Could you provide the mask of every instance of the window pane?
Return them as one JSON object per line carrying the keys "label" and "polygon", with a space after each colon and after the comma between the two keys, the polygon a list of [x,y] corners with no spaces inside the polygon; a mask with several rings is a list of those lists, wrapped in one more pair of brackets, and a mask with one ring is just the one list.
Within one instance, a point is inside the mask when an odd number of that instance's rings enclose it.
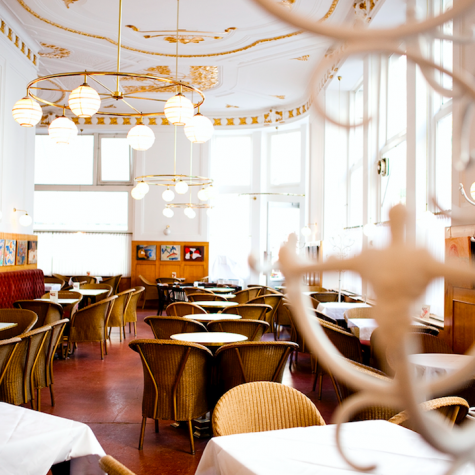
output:
{"label": "window pane", "polygon": [[48,135],[36,135],[35,140],[35,184],[42,184],[47,185],[51,184],[70,185],[93,185],[94,139],[94,135],[80,135],[68,146],[61,146],[54,143]]}
{"label": "window pane", "polygon": [[450,210],[452,201],[452,117],[451,113],[437,122],[436,139],[436,197],[440,207],[444,210]]}
{"label": "window pane", "polygon": [[388,77],[387,134],[388,139],[403,131],[406,127],[407,120],[406,103],[407,99],[406,92],[406,57],[402,56],[392,55],[389,60]]}
{"label": "window pane", "polygon": [[216,182],[216,186],[250,186],[251,182],[252,141],[250,136],[222,136],[216,138],[214,142],[211,167],[211,176]]}
{"label": "window pane", "polygon": [[128,231],[128,192],[52,191],[36,191],[34,198],[35,202],[34,223],[34,230],[61,230],[84,231]]}
{"label": "window pane", "polygon": [[130,149],[127,138],[110,137],[106,138],[101,136],[101,181],[122,182],[130,182]]}
{"label": "window pane", "polygon": [[385,221],[389,219],[389,210],[398,203],[405,204],[406,202],[406,142],[404,141],[383,155],[389,160],[389,173],[386,177],[381,177],[381,208],[382,220]]}
{"label": "window pane", "polygon": [[349,207],[349,212],[348,225],[351,226],[363,225],[363,168],[361,164],[360,166],[350,169],[350,174]]}
{"label": "window pane", "polygon": [[271,185],[291,184],[300,183],[301,173],[301,131],[278,134],[271,135],[270,166],[270,177]]}

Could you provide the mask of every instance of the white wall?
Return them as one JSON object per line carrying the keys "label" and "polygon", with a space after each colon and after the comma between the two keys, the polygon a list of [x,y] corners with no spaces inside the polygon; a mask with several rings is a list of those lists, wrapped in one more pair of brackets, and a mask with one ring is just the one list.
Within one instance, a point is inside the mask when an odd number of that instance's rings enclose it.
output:
{"label": "white wall", "polygon": [[[14,233],[33,233],[32,226],[24,227],[19,225],[18,220],[20,213],[13,213],[13,208],[26,209],[31,215],[33,212],[34,174],[34,143],[35,129],[22,127],[14,121],[11,111],[16,101],[25,96],[27,83],[38,75],[36,68],[32,63],[4,34],[0,34],[0,186],[0,210],[4,216],[0,222],[0,231]],[[22,39],[36,55],[36,47],[34,42],[23,36]],[[8,25],[15,31],[21,30],[10,20]]]}

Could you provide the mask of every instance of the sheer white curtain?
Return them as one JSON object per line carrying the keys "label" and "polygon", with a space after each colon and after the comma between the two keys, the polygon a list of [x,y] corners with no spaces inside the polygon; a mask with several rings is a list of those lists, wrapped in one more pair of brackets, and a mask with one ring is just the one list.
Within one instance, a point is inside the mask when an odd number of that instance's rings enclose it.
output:
{"label": "sheer white curtain", "polygon": [[119,233],[114,234],[108,233],[79,233],[37,232],[38,240],[38,268],[42,269],[45,275],[56,273],[67,275],[84,275],[89,272],[93,275],[116,275],[131,276],[131,234]]}

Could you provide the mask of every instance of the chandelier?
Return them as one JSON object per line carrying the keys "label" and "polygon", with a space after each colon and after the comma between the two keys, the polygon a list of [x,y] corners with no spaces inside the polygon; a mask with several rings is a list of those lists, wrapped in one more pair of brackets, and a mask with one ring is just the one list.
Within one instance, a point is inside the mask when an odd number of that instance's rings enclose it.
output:
{"label": "chandelier", "polygon": [[[131,128],[127,136],[130,146],[137,151],[145,151],[153,145],[155,137],[151,128],[143,124],[143,117],[165,116],[171,124],[185,126],[185,134],[192,143],[203,143],[211,137],[213,130],[212,122],[200,113],[199,108],[204,102],[204,94],[198,89],[177,79],[164,78],[155,75],[120,71],[121,36],[122,32],[122,0],[119,0],[117,66],[116,71],[89,71],[57,73],[36,78],[27,85],[26,96],[17,102],[12,109],[13,119],[24,127],[33,127],[40,121],[42,114],[40,104],[56,107],[64,112],[49,125],[49,135],[56,144],[69,144],[77,135],[77,125],[65,115],[65,109],[69,109],[77,117],[88,118],[94,115],[128,117],[136,118],[137,125]],[[167,100],[138,96],[133,92],[128,93],[121,90],[120,82],[122,78],[153,81],[157,92],[168,92],[170,88],[176,88],[176,94]],[[67,89],[46,87],[45,82],[64,78],[83,78],[83,84],[72,90]],[[101,102],[108,99],[120,100],[131,110],[127,112],[109,112],[101,109]],[[39,91],[58,91],[64,94],[69,93],[68,105],[50,101],[38,96]],[[143,101],[148,105],[165,102],[163,111],[142,112]],[[199,99],[195,104],[189,100],[183,93],[196,93]],[[177,0],[177,26],[176,59],[178,67],[178,26],[179,0]],[[98,87],[99,92],[88,84],[88,81]],[[199,113],[193,116],[195,107]]]}

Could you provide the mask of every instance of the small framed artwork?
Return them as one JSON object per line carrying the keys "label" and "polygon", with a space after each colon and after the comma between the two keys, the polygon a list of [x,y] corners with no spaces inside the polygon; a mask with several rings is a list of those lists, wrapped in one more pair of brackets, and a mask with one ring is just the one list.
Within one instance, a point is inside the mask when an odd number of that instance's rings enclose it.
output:
{"label": "small framed artwork", "polygon": [[5,240],[4,261],[4,266],[11,266],[15,265],[16,247],[16,240]]}
{"label": "small framed artwork", "polygon": [[16,259],[16,266],[25,265],[27,261],[27,255],[28,241],[19,240],[18,242],[17,240]]}
{"label": "small framed artwork", "polygon": [[136,258],[137,260],[141,260],[156,261],[156,245],[137,245],[136,248]]}
{"label": "small framed artwork", "polygon": [[184,249],[184,259],[190,261],[198,261],[196,262],[204,261],[204,246],[185,246]]}
{"label": "small framed artwork", "polygon": [[37,241],[28,241],[28,264],[36,264],[37,262]]}
{"label": "small framed artwork", "polygon": [[0,266],[2,266],[4,265],[4,261],[5,245],[5,241],[4,239],[0,239]]}
{"label": "small framed artwork", "polygon": [[181,251],[181,245],[161,245],[161,261],[180,261],[181,259],[180,255]]}

